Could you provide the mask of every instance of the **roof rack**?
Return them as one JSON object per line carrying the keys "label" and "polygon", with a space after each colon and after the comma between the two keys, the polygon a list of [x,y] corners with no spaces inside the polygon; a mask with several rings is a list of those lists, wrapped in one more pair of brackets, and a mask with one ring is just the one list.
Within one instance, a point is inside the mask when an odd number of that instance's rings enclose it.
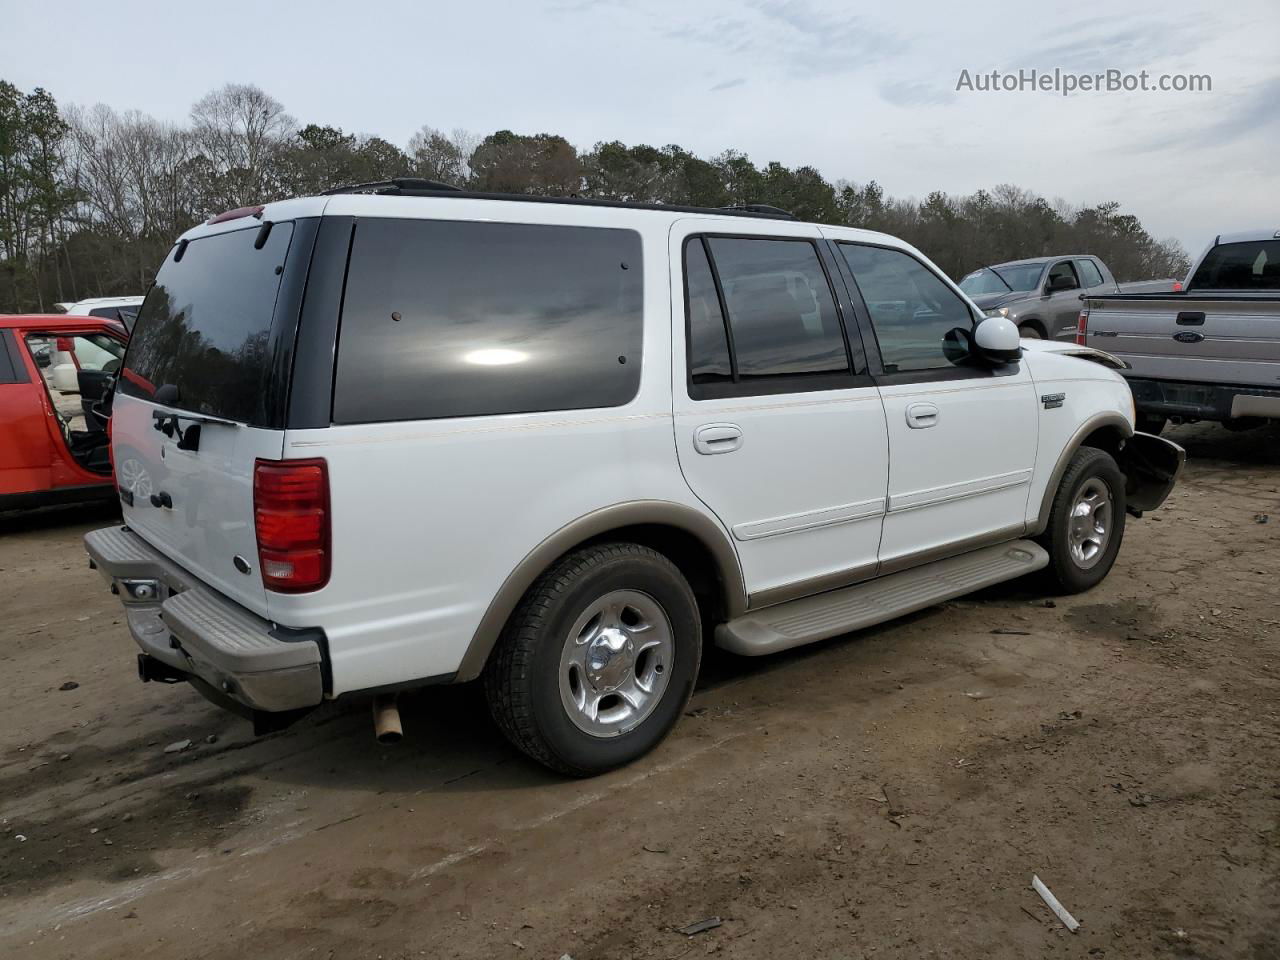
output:
{"label": "roof rack", "polygon": [[391,195],[450,192],[462,192],[460,188],[445,182],[413,177],[401,177],[385,180],[345,185],[323,191],[321,195],[353,194],[365,193],[370,194],[387,194]]}
{"label": "roof rack", "polygon": [[558,204],[746,217],[793,220],[797,219],[791,212],[771,205],[745,203],[722,207],[705,207],[600,199],[575,196],[553,196],[473,191],[461,189],[451,184],[419,178],[403,177],[380,181],[341,186],[325,191],[320,195],[360,194],[427,197],[441,197],[513,202],[552,203]]}

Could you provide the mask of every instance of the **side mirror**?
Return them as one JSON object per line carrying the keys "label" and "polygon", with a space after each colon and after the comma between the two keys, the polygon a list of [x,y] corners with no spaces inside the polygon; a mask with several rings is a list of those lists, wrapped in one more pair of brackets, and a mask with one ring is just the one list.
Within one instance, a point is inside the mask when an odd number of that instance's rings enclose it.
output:
{"label": "side mirror", "polygon": [[998,316],[985,317],[974,330],[972,351],[976,357],[987,364],[998,366],[1016,362],[1022,357],[1018,327],[1007,318]]}
{"label": "side mirror", "polygon": [[1068,290],[1077,289],[1078,285],[1070,276],[1064,275],[1059,275],[1050,279],[1047,288],[1047,292],[1051,294]]}

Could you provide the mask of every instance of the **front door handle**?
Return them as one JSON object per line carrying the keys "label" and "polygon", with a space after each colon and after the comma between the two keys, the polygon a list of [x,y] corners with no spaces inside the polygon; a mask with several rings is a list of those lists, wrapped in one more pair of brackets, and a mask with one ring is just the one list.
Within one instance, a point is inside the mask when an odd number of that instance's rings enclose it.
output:
{"label": "front door handle", "polygon": [[906,410],[906,418],[909,428],[916,429],[921,429],[935,426],[939,419],[939,409],[935,404],[926,402],[910,404]]}
{"label": "front door handle", "polygon": [[702,455],[712,455],[732,452],[740,448],[743,442],[743,434],[741,428],[735,424],[727,423],[716,423],[702,426],[696,429],[693,436],[694,449]]}

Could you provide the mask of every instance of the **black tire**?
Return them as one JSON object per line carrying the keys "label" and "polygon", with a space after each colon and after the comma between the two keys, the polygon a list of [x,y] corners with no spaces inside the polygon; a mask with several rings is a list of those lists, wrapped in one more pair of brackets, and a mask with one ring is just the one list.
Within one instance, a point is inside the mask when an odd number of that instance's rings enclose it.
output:
{"label": "black tire", "polygon": [[[508,622],[485,668],[484,685],[491,714],[504,735],[524,753],[555,771],[572,776],[590,776],[624,765],[651,751],[673,728],[691,697],[701,660],[701,623],[696,599],[685,578],[669,559],[649,548],[633,543],[608,543],[585,547],[564,556],[531,586]],[[674,650],[667,683],[652,711],[630,730],[610,737],[594,736],[578,728],[561,699],[561,655],[576,620],[598,599],[618,590],[638,591],[657,603],[670,626]]]}
{"label": "black tire", "polygon": [[1137,431],[1154,435],[1159,435],[1167,425],[1168,421],[1167,417],[1155,414],[1143,413],[1138,413],[1136,420],[1136,427]]}
{"label": "black tire", "polygon": [[1044,331],[1035,323],[1028,322],[1018,327],[1020,337],[1024,338],[1041,340],[1046,339]]}
{"label": "black tire", "polygon": [[[1077,593],[1090,589],[1105,578],[1113,565],[1122,543],[1126,518],[1125,478],[1113,458],[1103,450],[1083,446],[1071,459],[1052,502],[1047,529],[1037,540],[1049,554],[1050,560],[1046,573],[1052,585],[1065,594]],[[1095,557],[1082,562],[1073,554],[1070,535],[1073,508],[1086,486],[1096,481],[1105,484],[1110,500],[1107,537]]]}

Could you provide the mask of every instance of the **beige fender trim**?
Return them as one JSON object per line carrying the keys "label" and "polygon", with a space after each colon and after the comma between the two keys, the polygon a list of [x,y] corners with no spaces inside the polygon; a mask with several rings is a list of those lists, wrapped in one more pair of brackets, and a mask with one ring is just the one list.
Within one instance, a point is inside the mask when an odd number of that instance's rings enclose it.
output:
{"label": "beige fender trim", "polygon": [[1047,526],[1052,502],[1071,459],[1087,438],[1100,429],[1115,428],[1124,440],[1133,435],[1133,428],[1123,416],[1114,412],[1105,412],[1092,415],[1080,426],[1062,450],[1050,475],[1037,515],[1027,525],[1027,537],[1042,535]]}
{"label": "beige fender trim", "polygon": [[714,558],[722,587],[724,604],[728,617],[738,616],[746,610],[747,600],[742,572],[736,552],[727,535],[713,519],[689,506],[667,501],[637,501],[600,508],[569,523],[536,546],[508,576],[489,605],[454,676],[457,682],[472,680],[479,676],[508,619],[529,587],[556,559],[583,542],[620,528],[642,525],[657,525],[677,529],[696,538]]}

